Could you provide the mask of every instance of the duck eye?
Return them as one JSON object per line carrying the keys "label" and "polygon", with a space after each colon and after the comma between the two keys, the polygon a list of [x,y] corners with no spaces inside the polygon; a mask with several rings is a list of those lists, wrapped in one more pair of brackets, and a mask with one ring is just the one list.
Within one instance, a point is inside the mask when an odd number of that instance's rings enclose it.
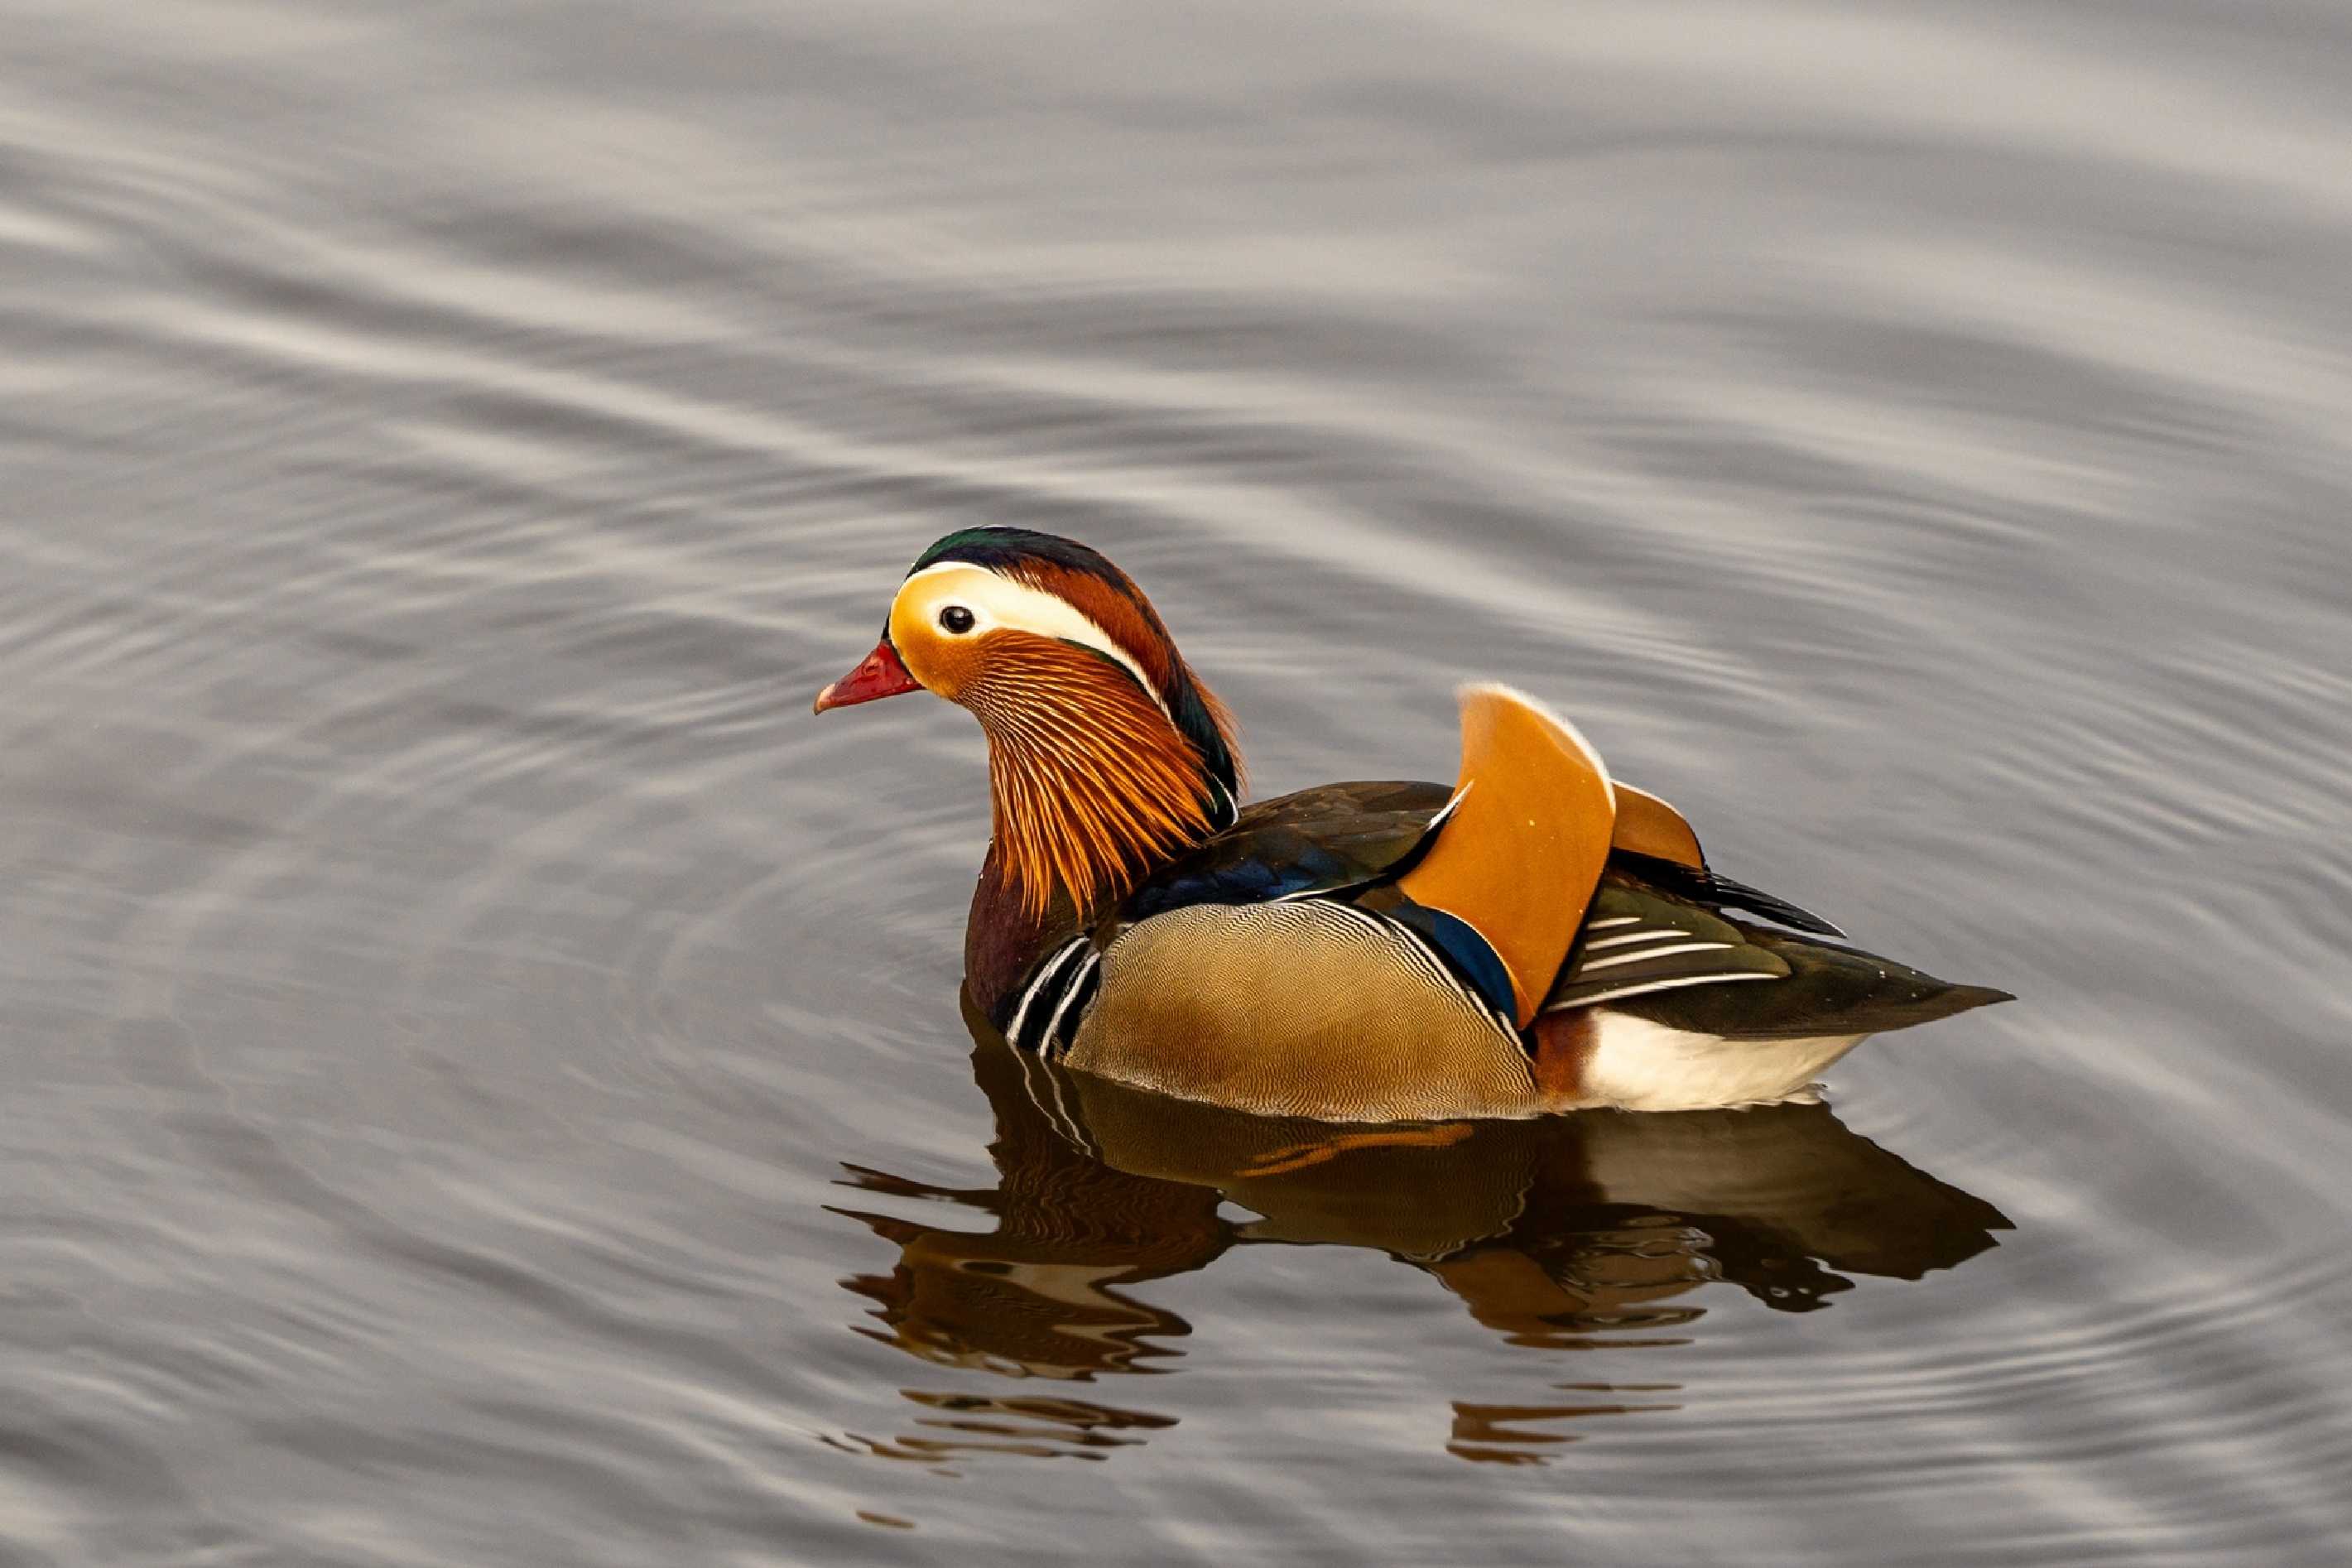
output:
{"label": "duck eye", "polygon": [[959,605],[951,605],[943,608],[939,615],[939,623],[949,634],[960,636],[971,632],[977,622],[971,610]]}

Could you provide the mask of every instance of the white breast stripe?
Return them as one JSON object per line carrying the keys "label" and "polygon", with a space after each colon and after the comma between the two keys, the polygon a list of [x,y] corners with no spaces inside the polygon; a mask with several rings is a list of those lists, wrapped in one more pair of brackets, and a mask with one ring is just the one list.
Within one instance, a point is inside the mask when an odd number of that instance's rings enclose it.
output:
{"label": "white breast stripe", "polygon": [[1687,942],[1621,953],[1580,964],[1576,973],[1579,976],[1592,972],[1652,959],[1693,952],[1727,949],[1735,945],[1729,942],[1703,941]]}
{"label": "white breast stripe", "polygon": [[1063,994],[1040,1036],[1039,1051],[1040,1056],[1050,1054],[1065,1016],[1083,992],[1089,974],[1100,963],[1100,954],[1090,950],[1062,989]]}
{"label": "white breast stripe", "polygon": [[1024,1022],[1032,1005],[1041,992],[1066,965],[1073,955],[1089,944],[1085,938],[1079,938],[1066,943],[1044,963],[1023,995],[1005,1030],[1006,1040],[1019,1049]]}

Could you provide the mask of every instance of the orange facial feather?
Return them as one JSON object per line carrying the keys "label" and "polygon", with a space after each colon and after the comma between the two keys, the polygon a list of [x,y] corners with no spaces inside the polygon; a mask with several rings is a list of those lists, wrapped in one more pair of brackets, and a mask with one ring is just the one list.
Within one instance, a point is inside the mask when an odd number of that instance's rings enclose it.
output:
{"label": "orange facial feather", "polygon": [[990,747],[993,831],[998,852],[1027,912],[1042,916],[1058,888],[1083,915],[1124,891],[1154,865],[1210,833],[1198,758],[1191,744],[1125,671],[1089,652],[1026,633],[1004,632],[991,637],[958,699],[982,720]]}
{"label": "orange facial feather", "polygon": [[1177,651],[1169,631],[1146,595],[1122,574],[1117,584],[1095,574],[1049,562],[1034,560],[1009,569],[1008,574],[1034,588],[1059,596],[1089,617],[1139,664],[1160,691],[1166,691],[1177,685],[1179,676],[1197,694],[1235,763],[1237,785],[1244,785],[1237,724],[1231,711],[1198,677]]}

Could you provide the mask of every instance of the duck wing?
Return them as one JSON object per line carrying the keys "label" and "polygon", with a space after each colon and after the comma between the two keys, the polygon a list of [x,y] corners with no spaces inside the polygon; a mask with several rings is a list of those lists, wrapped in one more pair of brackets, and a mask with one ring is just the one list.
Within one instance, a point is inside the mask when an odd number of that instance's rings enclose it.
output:
{"label": "duck wing", "polygon": [[1452,791],[1435,783],[1386,781],[1332,784],[1253,804],[1241,812],[1235,825],[1160,869],[1131,892],[1114,917],[1122,925],[1182,908],[1202,904],[1241,905],[1340,893],[1370,886],[1410,869]]}
{"label": "duck wing", "polygon": [[1609,1006],[1677,1030],[1750,1042],[1885,1033],[1946,1018],[1978,1007],[2015,999],[2011,994],[1992,987],[1950,983],[1885,957],[1842,944],[1727,921],[1740,944],[1718,956],[1717,963],[1748,971],[1775,963],[1785,972],[1779,984],[1764,987],[1665,986],[1609,1003]]}
{"label": "duck wing", "polygon": [[[1544,1013],[1604,1005],[1681,1030],[1728,1038],[1768,1040],[1875,1033],[1926,1023],[2011,997],[1990,988],[1952,984],[1863,950],[1736,920],[1640,879],[1613,866],[1596,892],[1589,919],[1544,1005]],[[1780,981],[1764,990],[1730,990],[1738,982]]]}
{"label": "duck wing", "polygon": [[1735,982],[1784,979],[1791,973],[1787,961],[1771,949],[1750,941],[1744,928],[1701,904],[1643,885],[1613,868],[1596,890],[1586,921],[1543,1005],[1545,1013],[1622,1002],[1661,992]]}
{"label": "duck wing", "polygon": [[[1429,846],[1431,826],[1454,793],[1448,785],[1424,781],[1367,781],[1326,784],[1253,804],[1243,810],[1235,825],[1162,868],[1139,886],[1115,914],[1120,925],[1193,904],[1242,904],[1355,892],[1409,872]],[[1706,866],[1628,847],[1628,823],[1646,819],[1625,805],[1654,797],[1619,784],[1621,831],[1609,858],[1609,870],[1711,910],[1738,910],[1794,931],[1837,937],[1843,933],[1827,920],[1792,902],[1727,877]],[[1658,839],[1640,841],[1663,849]]]}
{"label": "duck wing", "polygon": [[1720,874],[1704,864],[1696,866],[1628,850],[1621,846],[1612,852],[1610,868],[1614,871],[1712,910],[1738,910],[1791,930],[1835,938],[1844,934],[1838,926],[1797,904]]}

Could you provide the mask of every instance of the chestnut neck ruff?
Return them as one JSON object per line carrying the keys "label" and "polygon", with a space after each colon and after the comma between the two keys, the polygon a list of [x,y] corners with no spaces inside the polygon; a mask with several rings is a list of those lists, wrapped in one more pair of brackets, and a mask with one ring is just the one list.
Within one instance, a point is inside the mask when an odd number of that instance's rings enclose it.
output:
{"label": "chestnut neck ruff", "polygon": [[[1124,668],[1092,650],[1039,637],[1013,636],[992,651],[987,674],[961,698],[981,720],[989,743],[994,858],[1024,918],[1041,920],[1061,890],[1082,919],[1129,890],[1144,874],[1230,822],[1233,802],[1195,746]],[[1222,721],[1223,712],[1202,689],[1202,697]]]}

